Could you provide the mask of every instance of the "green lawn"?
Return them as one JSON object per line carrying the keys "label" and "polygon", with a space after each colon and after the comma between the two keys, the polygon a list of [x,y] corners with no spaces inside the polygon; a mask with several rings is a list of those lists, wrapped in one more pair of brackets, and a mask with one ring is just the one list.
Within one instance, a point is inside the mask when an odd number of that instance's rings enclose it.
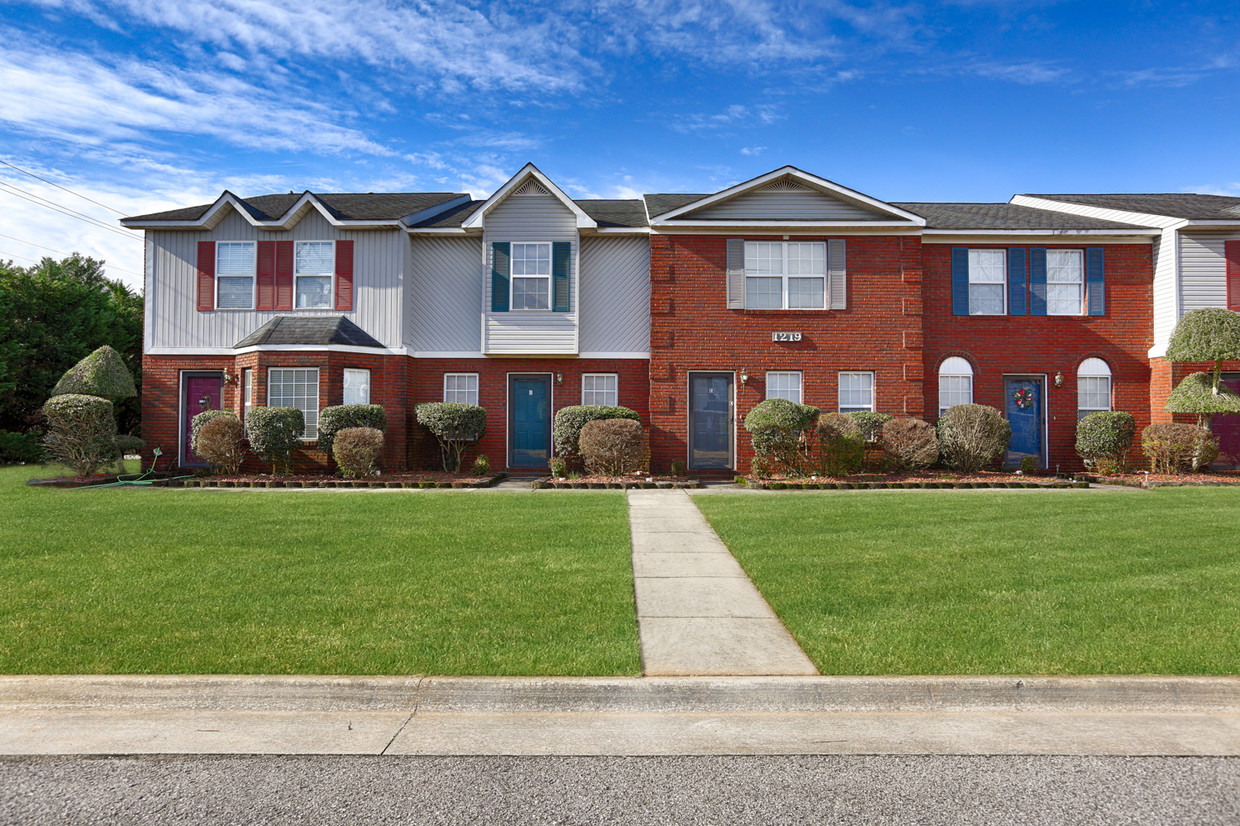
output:
{"label": "green lawn", "polygon": [[0,673],[251,673],[571,675],[639,674],[626,502],[622,494],[604,492],[549,496],[499,492],[437,491],[398,493],[26,488],[29,476],[59,475],[49,468],[0,467]]}
{"label": "green lawn", "polygon": [[1141,492],[908,492],[710,496],[695,501],[823,674],[1100,674],[1105,673],[1240,674],[1240,488],[1183,488]]}

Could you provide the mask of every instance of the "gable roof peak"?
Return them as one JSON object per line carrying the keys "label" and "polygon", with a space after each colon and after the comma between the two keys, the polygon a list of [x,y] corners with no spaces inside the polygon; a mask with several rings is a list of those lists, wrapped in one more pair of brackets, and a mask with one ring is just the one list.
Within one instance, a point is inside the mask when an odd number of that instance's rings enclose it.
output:
{"label": "gable roof peak", "polygon": [[577,228],[597,228],[597,222],[530,161],[511,178],[482,203],[461,225],[464,230],[484,228],[486,215],[496,206],[510,196],[521,194],[542,194],[529,192],[522,193],[518,191],[526,186],[530,181],[534,181],[549,195],[557,200],[575,215]]}

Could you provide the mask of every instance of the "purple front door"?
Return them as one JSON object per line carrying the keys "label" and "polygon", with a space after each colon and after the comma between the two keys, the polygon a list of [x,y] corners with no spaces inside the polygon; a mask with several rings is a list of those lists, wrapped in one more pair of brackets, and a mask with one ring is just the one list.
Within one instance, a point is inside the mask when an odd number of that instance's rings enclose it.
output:
{"label": "purple front door", "polygon": [[[1211,430],[1219,438],[1220,455],[1216,463],[1227,466],[1240,465],[1240,415],[1215,415],[1211,423]],[[1240,374],[1223,374],[1222,383],[1233,391],[1240,393]]]}
{"label": "purple front door", "polygon": [[191,373],[184,376],[181,405],[182,417],[182,429],[181,464],[187,466],[199,465],[204,466],[208,463],[196,455],[191,450],[192,418],[205,410],[222,408],[222,391],[223,377],[218,373]]}

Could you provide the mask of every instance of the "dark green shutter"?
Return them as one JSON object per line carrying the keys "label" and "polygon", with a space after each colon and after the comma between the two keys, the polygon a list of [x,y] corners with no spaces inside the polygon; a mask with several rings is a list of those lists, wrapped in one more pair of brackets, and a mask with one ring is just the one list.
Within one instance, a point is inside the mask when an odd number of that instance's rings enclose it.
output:
{"label": "dark green shutter", "polygon": [[1087,248],[1086,253],[1086,279],[1088,294],[1088,316],[1105,316],[1105,279],[1104,248]]}
{"label": "dark green shutter", "polygon": [[570,306],[571,243],[567,242],[553,242],[552,248],[553,300],[553,311],[558,312],[569,312]]}
{"label": "dark green shutter", "polygon": [[1008,253],[1008,315],[1026,315],[1026,250],[1022,248],[1009,248]]}
{"label": "dark green shutter", "polygon": [[492,247],[492,295],[491,308],[493,312],[505,312],[509,310],[509,289],[511,266],[509,242],[493,242]]}
{"label": "dark green shutter", "polygon": [[1045,248],[1030,248],[1029,253],[1030,304],[1030,315],[1041,316],[1047,315],[1047,252]]}
{"label": "dark green shutter", "polygon": [[953,248],[951,252],[952,274],[952,302],[954,315],[969,315],[969,248]]}

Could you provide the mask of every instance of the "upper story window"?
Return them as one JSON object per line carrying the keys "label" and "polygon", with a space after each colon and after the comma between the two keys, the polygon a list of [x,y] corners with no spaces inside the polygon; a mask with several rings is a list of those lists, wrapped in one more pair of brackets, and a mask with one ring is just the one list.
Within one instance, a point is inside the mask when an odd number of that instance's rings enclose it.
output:
{"label": "upper story window", "polygon": [[332,285],[335,266],[334,243],[330,241],[298,241],[295,246],[295,308],[300,309],[329,309],[332,303]]}
{"label": "upper story window", "polygon": [[746,241],[744,253],[745,307],[751,309],[824,309],[826,305],[826,245],[821,242],[772,242]]}
{"label": "upper story window", "polygon": [[939,369],[939,416],[949,408],[960,404],[971,404],[973,400],[973,367],[966,359],[959,357],[949,357],[943,361]]}
{"label": "upper story window", "polygon": [[588,373],[582,375],[582,405],[618,406],[618,376],[614,373],[602,373],[592,374]]}
{"label": "upper story window", "polygon": [[1100,358],[1090,358],[1083,361],[1078,369],[1078,419],[1094,412],[1111,410],[1111,371],[1108,364]]}
{"label": "upper story window", "polygon": [[443,401],[448,402],[454,402],[474,405],[478,405],[478,373],[446,373],[444,377],[444,392]]}
{"label": "upper story window", "polygon": [[1048,250],[1046,254],[1047,276],[1047,315],[1081,315],[1083,311],[1083,304],[1085,289],[1083,250]]}
{"label": "upper story window", "polygon": [[802,404],[802,373],[798,371],[767,371],[766,376],[766,399],[779,398],[788,400],[798,404]]}
{"label": "upper story window", "polygon": [[547,242],[530,243],[514,242],[511,246],[511,310],[548,310],[550,306],[551,258],[551,244]]}
{"label": "upper story window", "polygon": [[1005,313],[1007,271],[1006,264],[1007,252],[1001,249],[969,249],[968,254],[968,303],[970,315],[1001,315]]}
{"label": "upper story window", "polygon": [[215,269],[216,301],[215,305],[217,309],[254,309],[256,254],[256,242],[220,242],[215,245],[216,258]]}
{"label": "upper story window", "polygon": [[874,411],[874,372],[848,371],[838,373],[838,411],[842,413],[869,411]]}

